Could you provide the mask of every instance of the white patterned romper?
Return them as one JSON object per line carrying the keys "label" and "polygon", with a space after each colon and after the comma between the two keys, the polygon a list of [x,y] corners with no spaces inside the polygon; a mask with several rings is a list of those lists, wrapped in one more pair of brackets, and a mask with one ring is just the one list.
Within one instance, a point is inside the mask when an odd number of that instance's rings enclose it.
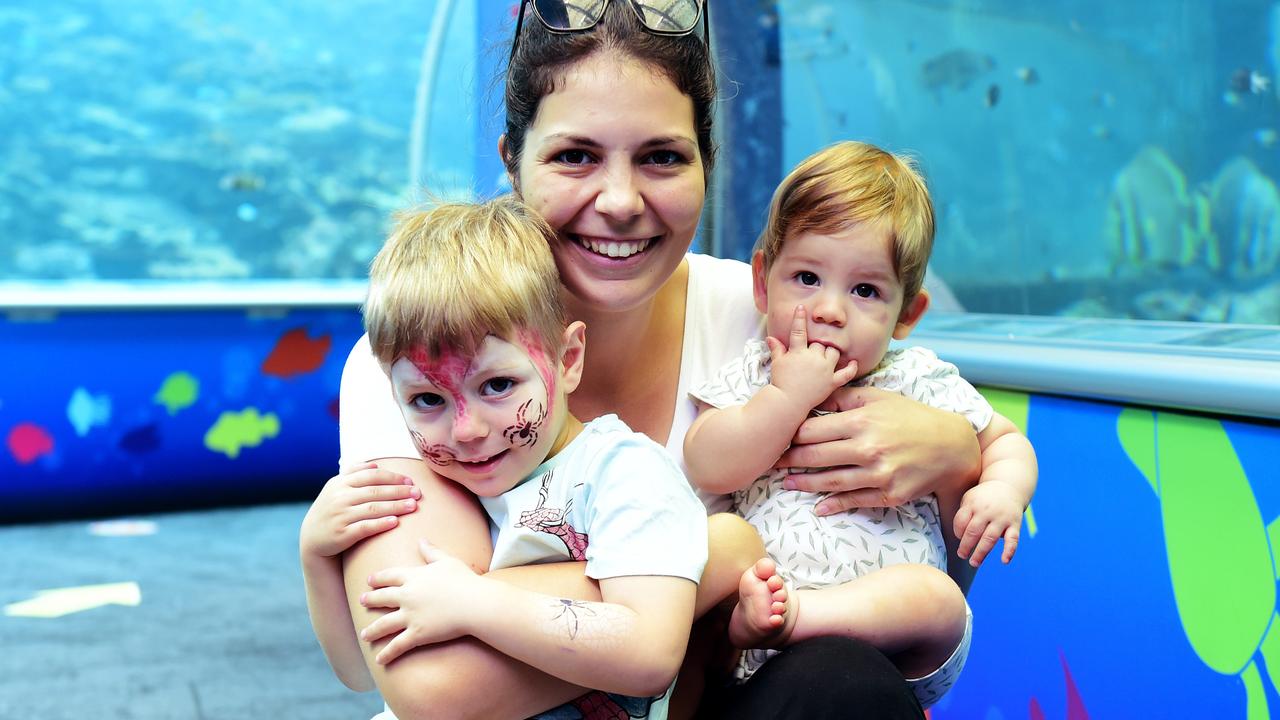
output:
{"label": "white patterned romper", "polygon": [[[782,484],[788,472],[777,469],[757,479],[748,487],[733,494],[734,510],[758,530],[771,557],[778,563],[780,573],[794,589],[819,588],[842,584],[874,570],[901,563],[922,563],[946,571],[946,554],[936,498],[932,495],[892,508],[862,508],[824,517],[814,515],[814,507],[827,494],[785,490]],[[980,432],[990,421],[994,411],[986,400],[948,364],[923,347],[889,350],[875,370],[851,384],[896,392],[933,407],[960,413]],[[748,340],[742,356],[725,365],[716,376],[693,390],[692,395],[715,409],[744,404],[769,382],[771,356],[764,340]],[[970,643],[972,615],[970,611],[965,633],[955,652],[942,667],[925,677],[907,680],[923,706],[928,708],[951,688],[964,664]],[[745,652],[736,674],[743,681],[777,651],[753,650]]]}

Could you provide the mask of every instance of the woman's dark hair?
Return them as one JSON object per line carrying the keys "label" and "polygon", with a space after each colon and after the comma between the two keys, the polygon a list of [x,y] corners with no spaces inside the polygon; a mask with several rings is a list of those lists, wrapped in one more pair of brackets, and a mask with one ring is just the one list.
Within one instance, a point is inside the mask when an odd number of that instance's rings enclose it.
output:
{"label": "woman's dark hair", "polygon": [[681,36],[665,36],[647,32],[625,1],[609,3],[599,23],[588,31],[553,33],[531,16],[524,22],[518,47],[507,68],[505,87],[505,166],[516,179],[527,130],[532,123],[542,98],[553,91],[566,68],[598,51],[615,51],[634,59],[663,75],[692,100],[696,135],[705,175],[709,177],[715,158],[715,148],[712,136],[713,106],[717,93],[714,66],[700,30]]}

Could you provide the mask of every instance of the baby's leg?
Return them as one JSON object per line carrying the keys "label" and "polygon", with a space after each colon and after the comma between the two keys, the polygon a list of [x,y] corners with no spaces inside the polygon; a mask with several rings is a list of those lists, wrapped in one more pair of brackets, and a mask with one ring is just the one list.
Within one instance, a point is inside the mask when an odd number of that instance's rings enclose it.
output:
{"label": "baby's leg", "polygon": [[796,616],[789,642],[825,635],[841,635],[862,639],[884,652],[907,678],[922,677],[940,667],[951,655],[963,637],[966,621],[966,600],[954,581],[943,572],[929,565],[903,564],[886,567],[837,586],[792,592],[794,600],[803,605],[804,612]]}
{"label": "baby's leg", "polygon": [[797,613],[793,604],[788,602],[788,593],[772,559],[764,558],[759,560],[743,574],[740,581],[738,602],[733,611],[729,627],[729,637],[735,646],[744,649],[777,647],[786,643],[794,626]]}

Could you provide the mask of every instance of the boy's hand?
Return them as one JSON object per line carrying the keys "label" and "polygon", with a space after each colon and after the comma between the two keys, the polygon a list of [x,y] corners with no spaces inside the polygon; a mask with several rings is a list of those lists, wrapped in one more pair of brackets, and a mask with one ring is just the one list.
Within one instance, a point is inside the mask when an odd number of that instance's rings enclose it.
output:
{"label": "boy's hand", "polygon": [[857,363],[851,360],[844,368],[836,369],[840,356],[839,350],[814,342],[808,342],[806,312],[804,305],[798,305],[795,310],[792,327],[785,346],[777,339],[770,336],[765,338],[771,354],[771,384],[804,405],[806,409],[812,409],[828,398],[833,391],[854,379],[857,371]]}
{"label": "boy's hand", "polygon": [[1017,491],[1006,482],[990,481],[976,485],[964,494],[953,525],[956,537],[961,540],[956,554],[962,559],[968,558],[971,566],[978,568],[999,538],[1004,537],[1002,562],[1008,564],[1016,553],[1022,519],[1025,508]]}
{"label": "boy's hand", "polygon": [[389,608],[393,610],[376,619],[360,633],[361,640],[372,642],[389,635],[395,635],[376,656],[376,662],[385,665],[415,647],[451,640],[467,634],[468,587],[480,577],[464,562],[423,540],[418,545],[426,564],[420,566],[393,568],[378,572],[368,579],[372,590],[363,594],[359,601],[367,608]]}
{"label": "boy's hand", "polygon": [[375,463],[364,463],[329,480],[314,501],[303,520],[300,533],[300,549],[302,553],[323,557],[337,556],[359,541],[397,526],[399,516],[415,511],[421,492],[409,478],[377,467]]}

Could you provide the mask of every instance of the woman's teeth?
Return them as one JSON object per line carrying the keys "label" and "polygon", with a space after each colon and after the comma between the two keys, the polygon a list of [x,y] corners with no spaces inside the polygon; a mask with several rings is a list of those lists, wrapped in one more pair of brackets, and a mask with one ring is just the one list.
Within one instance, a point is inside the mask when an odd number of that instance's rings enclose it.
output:
{"label": "woman's teeth", "polygon": [[582,245],[593,252],[613,258],[625,258],[643,251],[650,245],[652,239],[647,239],[635,241],[602,241],[580,236],[579,240]]}

